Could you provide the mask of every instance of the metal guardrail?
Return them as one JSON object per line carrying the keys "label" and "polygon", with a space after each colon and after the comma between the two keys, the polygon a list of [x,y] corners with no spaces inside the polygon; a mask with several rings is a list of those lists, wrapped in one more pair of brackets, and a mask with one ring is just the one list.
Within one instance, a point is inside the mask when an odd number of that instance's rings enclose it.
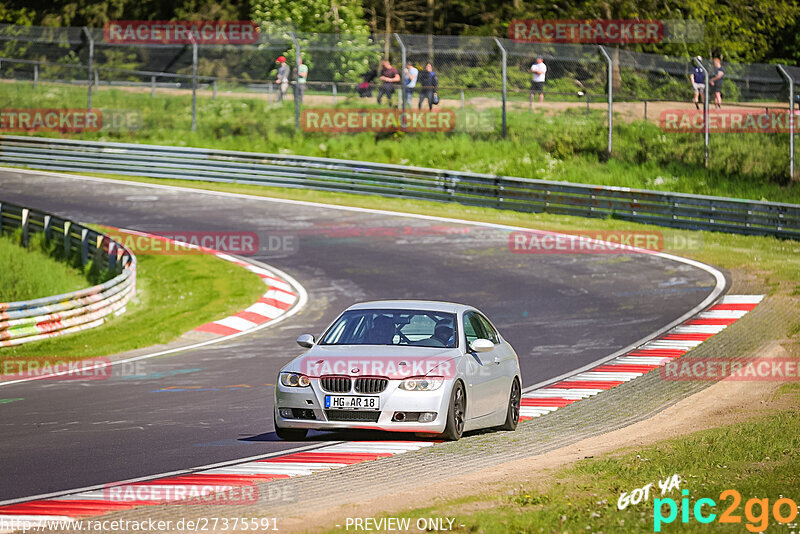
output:
{"label": "metal guardrail", "polygon": [[22,241],[26,243],[32,233],[44,233],[47,240],[60,239],[66,256],[79,254],[84,265],[92,260],[100,269],[114,270],[120,274],[105,283],[69,293],[19,302],[0,303],[0,347],[21,344],[88,329],[101,325],[109,315],[123,313],[128,301],[135,293],[136,271],[136,258],[129,250],[109,236],[74,222],[49,214],[2,201],[0,205],[0,231],[22,228]]}
{"label": "metal guardrail", "polygon": [[800,239],[800,205],[570,183],[375,163],[310,157],[138,144],[111,143],[16,136],[0,136],[0,163],[61,171],[114,173],[124,175],[304,188],[440,201],[452,201],[470,205],[535,212],[604,218],[608,217],[670,227]]}

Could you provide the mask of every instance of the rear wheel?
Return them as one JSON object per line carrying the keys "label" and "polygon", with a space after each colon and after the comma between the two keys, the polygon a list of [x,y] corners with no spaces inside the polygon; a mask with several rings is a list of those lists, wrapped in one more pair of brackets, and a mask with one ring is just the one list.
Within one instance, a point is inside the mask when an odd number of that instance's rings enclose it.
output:
{"label": "rear wheel", "polygon": [[300,441],[306,438],[308,431],[307,429],[296,429],[280,428],[277,424],[277,418],[273,412],[274,429],[276,434],[280,439],[288,441]]}
{"label": "rear wheel", "polygon": [[463,434],[465,417],[466,398],[462,382],[457,382],[452,391],[450,405],[448,413],[446,427],[444,433],[445,439],[452,441],[459,440]]}
{"label": "rear wheel", "polygon": [[519,421],[521,398],[521,388],[518,380],[515,378],[512,384],[511,392],[508,405],[506,419],[503,425],[499,427],[501,430],[510,431],[514,431],[517,427]]}

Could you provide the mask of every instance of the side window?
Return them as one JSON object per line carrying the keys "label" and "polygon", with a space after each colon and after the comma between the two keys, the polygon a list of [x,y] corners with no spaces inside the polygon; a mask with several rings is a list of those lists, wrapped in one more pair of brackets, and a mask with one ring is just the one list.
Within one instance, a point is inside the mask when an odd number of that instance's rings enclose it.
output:
{"label": "side window", "polygon": [[485,333],[485,338],[491,341],[496,344],[499,342],[499,337],[496,331],[487,318],[479,314],[474,314],[479,320],[482,326]]}
{"label": "side window", "polygon": [[479,324],[475,318],[474,313],[465,313],[463,319],[463,323],[466,340],[468,345],[480,337],[479,333],[480,329],[476,329],[476,323],[479,328]]}

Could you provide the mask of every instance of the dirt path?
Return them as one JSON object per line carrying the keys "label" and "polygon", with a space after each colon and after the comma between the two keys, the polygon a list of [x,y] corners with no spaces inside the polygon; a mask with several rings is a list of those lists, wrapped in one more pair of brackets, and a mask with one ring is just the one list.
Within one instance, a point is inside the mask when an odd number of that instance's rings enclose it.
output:
{"label": "dirt path", "polygon": [[[590,456],[596,456],[622,449],[644,447],[665,439],[679,436],[710,428],[743,421],[776,410],[786,409],[790,407],[785,399],[775,399],[774,393],[782,383],[726,380],[682,400],[651,418],[603,435],[596,436],[544,454],[511,462],[428,486],[423,486],[412,492],[401,492],[355,505],[342,506],[304,515],[284,518],[281,522],[281,532],[316,531],[344,523],[345,517],[374,517],[412,508],[427,507],[436,501],[453,499],[488,492],[506,493],[510,487],[534,484],[541,486],[552,470]],[[762,353],[762,357],[785,357],[790,354],[778,343],[773,343]]]}

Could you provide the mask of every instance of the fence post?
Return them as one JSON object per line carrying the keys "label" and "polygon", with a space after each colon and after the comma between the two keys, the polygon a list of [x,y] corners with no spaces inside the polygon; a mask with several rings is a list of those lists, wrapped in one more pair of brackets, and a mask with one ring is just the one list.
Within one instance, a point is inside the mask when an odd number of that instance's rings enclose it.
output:
{"label": "fence post", "polygon": [[334,81],[332,84],[332,89],[333,103],[334,107],[336,106],[337,102],[337,85]]}
{"label": "fence post", "polygon": [[295,50],[295,58],[297,73],[295,81],[294,90],[295,123],[295,131],[299,130],[300,126],[300,104],[298,98],[300,92],[299,83],[299,72],[301,57],[301,50],[299,42],[294,32],[290,32],[289,34],[293,42]]}
{"label": "fence post", "polygon": [[38,62],[34,64],[34,72],[33,85],[34,89],[37,88],[38,82],[39,70],[39,66]]}
{"label": "fence post", "polygon": [[608,97],[608,149],[607,149],[609,157],[611,157],[613,145],[613,60],[602,45],[600,45],[599,49],[601,53],[607,61],[608,72],[607,76],[608,80],[608,85],[607,89]]}
{"label": "fence post", "polygon": [[399,107],[401,108],[403,115],[401,115],[401,126],[405,127],[405,122],[404,117],[406,106],[406,96],[405,79],[402,73],[405,67],[407,58],[406,53],[406,48],[398,33],[394,33],[394,36],[398,43],[401,49],[401,67],[400,71],[401,75],[400,86],[400,98]]}
{"label": "fence post", "polygon": [[87,99],[87,111],[92,109],[92,80],[94,56],[94,40],[88,27],[84,26],[83,31],[87,37],[89,44],[88,73],[88,78],[87,83],[88,87],[87,92],[88,92]]}
{"label": "fence post", "polygon": [[495,37],[494,39],[501,52],[502,60],[502,113],[502,135],[505,139],[507,132],[507,59],[507,54],[499,39]]}
{"label": "fence post", "polygon": [[704,101],[703,105],[704,115],[704,166],[708,169],[710,157],[709,143],[710,139],[710,124],[709,116],[710,110],[709,99],[710,93],[709,74],[708,70],[698,56],[693,59],[695,65],[703,70],[705,83],[704,86]]}
{"label": "fence post", "polygon": [[156,88],[156,78],[155,76],[151,76],[151,97],[153,97],[155,96]]}
{"label": "fence post", "polygon": [[212,99],[215,100],[216,100],[217,96],[217,80],[215,77],[213,80],[213,94]]}
{"label": "fence post", "polygon": [[794,153],[795,145],[794,141],[795,131],[794,98],[794,84],[795,82],[791,75],[785,70],[784,66],[780,64],[776,66],[780,73],[786,80],[789,85],[789,114],[788,118],[789,132],[789,148],[790,152],[789,157],[789,174],[790,180],[794,180],[795,176],[794,169]]}
{"label": "fence post", "polygon": [[192,123],[191,130],[196,132],[196,104],[198,57],[198,46],[193,34],[189,33],[192,45],[192,111]]}

